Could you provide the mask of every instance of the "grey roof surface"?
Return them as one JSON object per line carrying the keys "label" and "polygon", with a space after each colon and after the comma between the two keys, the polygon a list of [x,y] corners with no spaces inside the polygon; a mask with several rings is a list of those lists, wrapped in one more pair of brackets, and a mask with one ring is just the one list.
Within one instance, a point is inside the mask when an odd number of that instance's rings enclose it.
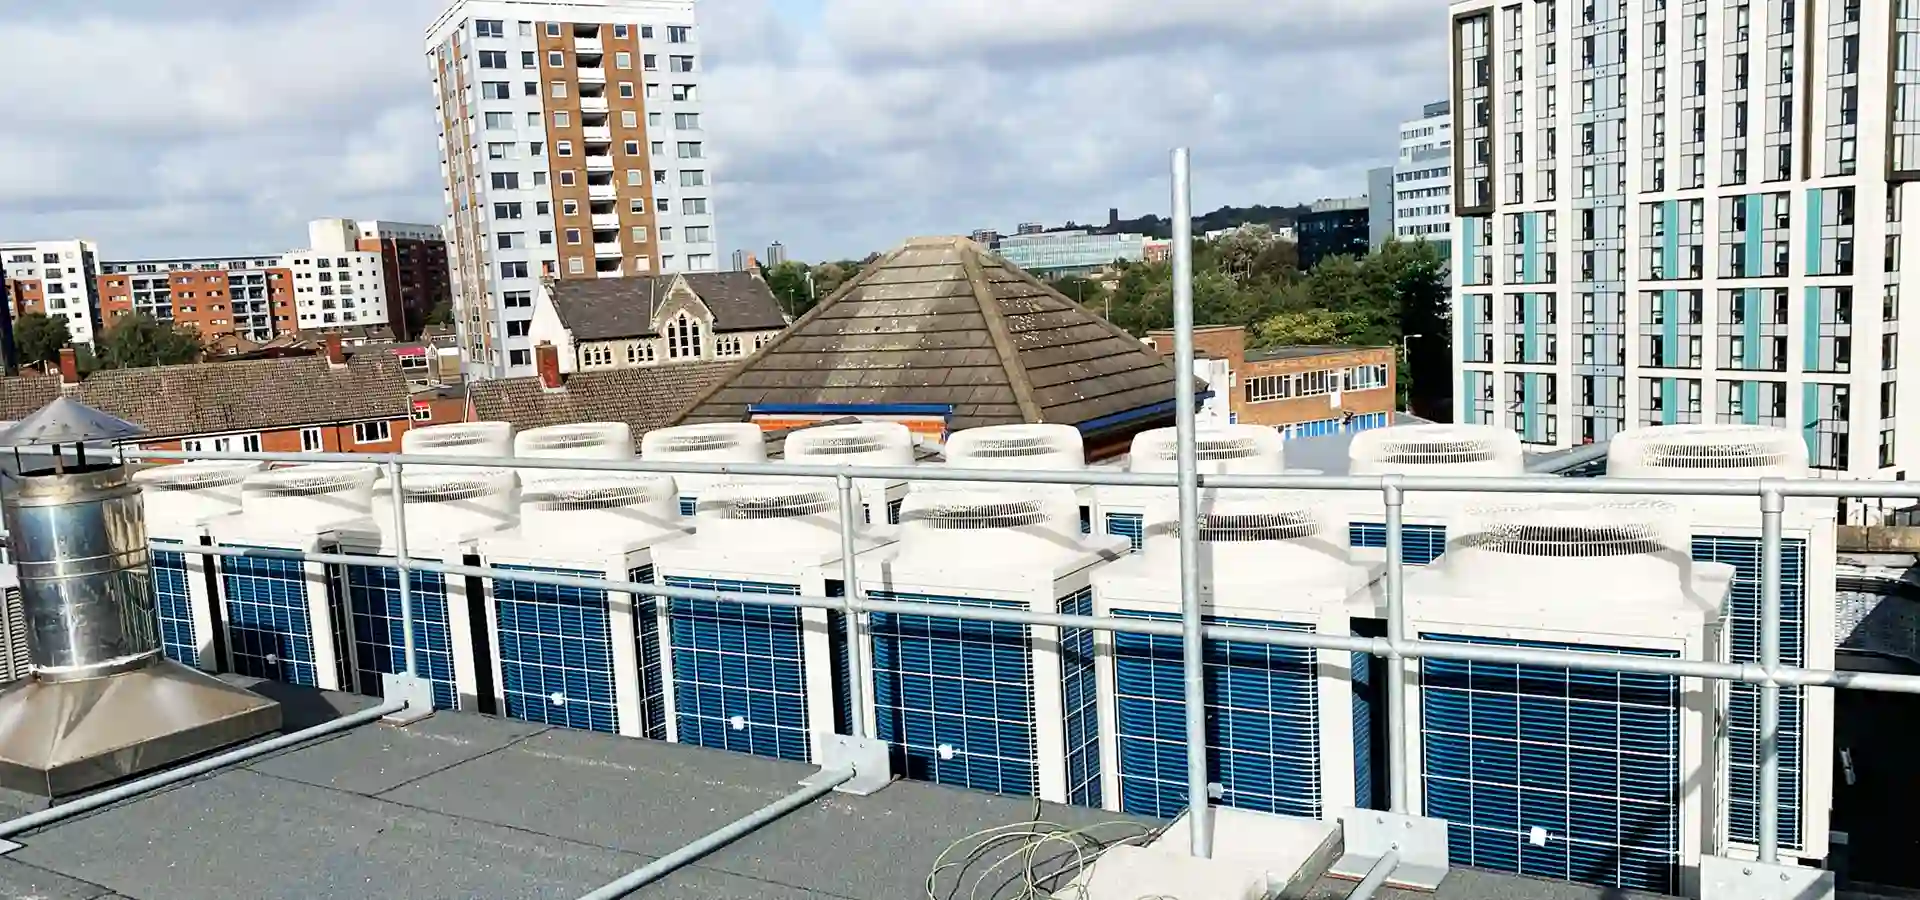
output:
{"label": "grey roof surface", "polygon": [[[460,713],[441,713],[403,729],[376,723],[16,838],[24,847],[0,859],[0,896],[58,900],[206,900],[210,898],[436,898],[574,898],[789,793],[812,767],[701,748],[621,738]],[[898,900],[924,895],[923,880],[943,848],[980,829],[1026,821],[1036,813],[1034,801],[898,781],[870,797],[828,796],[632,895],[637,900]],[[1437,894],[1381,893],[1392,900],[1627,900],[1636,895],[1472,872],[1456,872]],[[373,700],[263,684],[288,705],[288,728],[298,728]],[[1072,827],[1125,818],[1097,811],[1045,805],[1042,817]],[[0,815],[40,808],[43,799],[0,793]],[[1352,885],[1329,882],[1312,895],[1318,900],[1344,897]]]}
{"label": "grey roof surface", "polygon": [[733,364],[725,362],[697,362],[614,369],[566,375],[560,390],[546,390],[539,377],[483,380],[468,387],[468,396],[479,421],[508,421],[518,431],[547,426],[588,422],[624,422],[630,426],[636,450],[645,432],[668,425],[693,397],[723,377]]}
{"label": "grey roof surface", "polygon": [[1351,352],[1363,350],[1374,350],[1391,349],[1384,345],[1294,345],[1251,350],[1247,351],[1245,357],[1247,361],[1266,361],[1301,358]]}
{"label": "grey roof surface", "polygon": [[655,336],[653,315],[656,304],[665,301],[675,280],[682,278],[713,315],[715,332],[762,331],[786,327],[787,323],[777,299],[763,280],[748,272],[727,272],[558,280],[549,288],[558,315],[577,340],[603,340]]}
{"label": "grey roof surface", "polygon": [[1024,422],[1078,424],[1171,401],[1175,374],[1171,366],[1137,339],[964,237],[915,238],[868,267],[693,403],[681,422],[744,422],[754,404],[940,404],[953,406],[952,429]]}

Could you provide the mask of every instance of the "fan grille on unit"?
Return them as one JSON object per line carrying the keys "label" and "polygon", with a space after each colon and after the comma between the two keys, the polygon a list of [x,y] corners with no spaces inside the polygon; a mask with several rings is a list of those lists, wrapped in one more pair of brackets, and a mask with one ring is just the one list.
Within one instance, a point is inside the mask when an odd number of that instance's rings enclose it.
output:
{"label": "fan grille on unit", "polygon": [[1650,467],[1680,469],[1724,469],[1751,468],[1784,465],[1789,462],[1789,455],[1778,447],[1758,442],[1741,441],[1737,442],[1703,444],[1691,443],[1658,443],[1648,446],[1644,454],[1645,463]]}
{"label": "fan grille on unit", "polygon": [[[1202,461],[1213,461],[1249,458],[1259,454],[1258,445],[1251,437],[1196,437],[1196,459]],[[1156,455],[1161,460],[1173,460],[1177,458],[1178,441],[1165,444],[1157,448]]]}
{"label": "fan grille on unit", "polygon": [[738,445],[737,439],[730,435],[718,434],[704,435],[679,435],[667,437],[661,440],[661,449],[669,452],[680,453],[697,453],[718,451],[732,448]]}
{"label": "fan grille on unit", "polygon": [[955,530],[980,530],[1014,528],[1044,523],[1047,518],[1045,507],[1037,501],[1009,501],[983,504],[956,504],[932,506],[909,513],[905,520],[938,529]]}
{"label": "fan grille on unit", "polygon": [[[1295,540],[1311,537],[1319,532],[1319,524],[1310,512],[1299,510],[1281,512],[1200,514],[1197,536],[1200,541],[1217,543],[1278,541]],[[1177,537],[1181,532],[1181,523],[1176,520],[1164,523],[1163,529],[1166,534]]]}
{"label": "fan grille on unit", "polygon": [[356,473],[325,472],[321,473],[277,474],[274,479],[263,483],[257,482],[248,486],[256,492],[265,495],[288,497],[313,496],[334,493],[359,486],[366,476]]}
{"label": "fan grille on unit", "polygon": [[1469,463],[1489,461],[1495,458],[1494,449],[1483,440],[1457,440],[1386,443],[1381,446],[1379,459],[1385,463],[1409,465],[1436,465]]}
{"label": "fan grille on unit", "polygon": [[1502,523],[1489,526],[1476,542],[1483,549],[1513,555],[1558,558],[1581,558],[1627,556],[1658,553],[1666,548],[1657,528],[1649,524],[1625,523],[1593,525]]}
{"label": "fan grille on unit", "polygon": [[542,510],[595,510],[620,508],[643,504],[652,499],[652,493],[645,484],[623,485],[598,484],[594,485],[571,484],[567,485],[543,485],[527,493],[522,501]]}
{"label": "fan grille on unit", "polygon": [[186,470],[175,473],[156,470],[154,475],[140,480],[143,489],[157,491],[192,491],[205,488],[226,486],[242,482],[254,472],[242,469],[216,470]]}
{"label": "fan grille on unit", "polygon": [[973,449],[971,455],[981,458],[1013,458],[1042,455],[1048,453],[1055,452],[1058,448],[1053,440],[1044,436],[1025,436],[980,440]]}
{"label": "fan grille on unit", "polygon": [[487,480],[459,479],[425,484],[406,484],[403,490],[408,501],[432,502],[451,502],[499,494],[497,483]]}
{"label": "fan grille on unit", "polygon": [[755,520],[794,518],[831,512],[837,507],[837,501],[825,492],[760,496],[732,497],[711,505],[701,503],[703,509],[715,509],[728,519]]}
{"label": "fan grille on unit", "polygon": [[440,435],[430,434],[423,434],[416,438],[414,444],[416,448],[443,448],[477,446],[487,442],[486,436],[478,434],[461,433]]}
{"label": "fan grille on unit", "polygon": [[573,449],[598,445],[605,439],[599,432],[583,431],[570,431],[538,436],[529,443],[529,449],[540,450]]}
{"label": "fan grille on unit", "polygon": [[806,444],[806,452],[811,455],[822,456],[839,456],[878,452],[887,448],[885,442],[875,437],[864,436],[850,436],[828,437],[810,440]]}

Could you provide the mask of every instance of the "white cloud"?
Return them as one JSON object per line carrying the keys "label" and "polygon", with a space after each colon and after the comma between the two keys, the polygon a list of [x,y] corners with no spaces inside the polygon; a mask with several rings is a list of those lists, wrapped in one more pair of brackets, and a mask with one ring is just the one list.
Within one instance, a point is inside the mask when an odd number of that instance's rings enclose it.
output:
{"label": "white cloud", "polygon": [[[727,248],[784,241],[797,258],[859,256],[916,234],[1097,217],[1114,205],[1127,215],[1166,210],[1166,150],[1179,143],[1195,148],[1197,207],[1293,202],[1364,190],[1363,170],[1392,158],[1396,123],[1446,92],[1445,11],[1425,0],[821,0],[817,16],[796,17],[792,0],[700,0],[709,78],[705,96],[720,235]],[[57,13],[62,4],[0,0],[0,114],[0,218],[7,237],[83,234],[101,240],[111,256],[280,250],[302,241],[308,218],[352,214],[435,222],[441,217],[436,125],[420,33],[438,12],[439,0],[177,0],[94,0],[83,14]]]}

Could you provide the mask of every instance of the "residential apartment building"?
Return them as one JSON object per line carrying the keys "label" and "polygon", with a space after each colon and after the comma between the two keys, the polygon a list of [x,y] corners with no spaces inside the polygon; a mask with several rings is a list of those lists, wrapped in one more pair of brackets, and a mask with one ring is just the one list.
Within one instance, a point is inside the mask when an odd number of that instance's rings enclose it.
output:
{"label": "residential apartment building", "polygon": [[1448,251],[1453,216],[1451,202],[1452,123],[1449,100],[1426,104],[1420,118],[1400,123],[1398,153],[1395,164],[1368,171],[1371,246],[1377,248],[1390,238],[1434,241],[1444,253]]}
{"label": "residential apartment building", "polygon": [[384,276],[387,311],[386,320],[402,340],[412,339],[421,333],[431,312],[443,302],[450,302],[452,297],[447,246],[440,225],[422,225],[379,220],[361,220],[353,223],[357,233],[357,250],[379,253]]}
{"label": "residential apartment building", "polygon": [[999,238],[996,250],[1008,263],[1036,274],[1048,276],[1092,273],[1120,261],[1138,262],[1144,259],[1147,237],[1141,234],[1094,234],[1079,229],[1050,232],[1026,232]]}
{"label": "residential apartment building", "polygon": [[97,329],[102,325],[100,298],[96,281],[100,266],[96,242],[83,239],[0,243],[0,262],[4,262],[5,278],[4,295],[15,318],[27,313],[39,313],[66,318],[71,339],[77,344],[92,344]]}
{"label": "residential apartment building", "polygon": [[103,326],[109,326],[128,313],[140,312],[158,321],[194,329],[206,342],[233,335],[260,342],[296,328],[294,274],[283,257],[266,257],[217,257],[182,259],[146,259],[103,263],[97,281]]}
{"label": "residential apartment building", "polygon": [[442,121],[441,146],[455,306],[468,366],[477,378],[533,375],[533,344],[514,327],[531,321],[537,278],[592,279],[718,269],[712,178],[702,121],[703,60],[692,0],[455,0],[428,29],[426,45]]}
{"label": "residential apartment building", "polygon": [[389,320],[388,274],[381,249],[361,249],[361,226],[352,220],[324,219],[309,223],[309,248],[290,252],[284,258],[284,267],[293,273],[299,330],[323,330],[348,326],[386,325]]}
{"label": "residential apartment building", "polygon": [[1816,5],[1780,0],[1458,0],[1452,4],[1456,232],[1454,268],[1459,418],[1510,427],[1536,448],[1603,440],[1631,425],[1694,422],[1762,423],[1801,430],[1816,466],[1832,474],[1890,477],[1913,469],[1916,417],[1899,417],[1898,362],[1912,338],[1900,329],[1905,274],[1920,266],[1903,234],[1920,167],[1920,7],[1909,0],[1841,0]]}

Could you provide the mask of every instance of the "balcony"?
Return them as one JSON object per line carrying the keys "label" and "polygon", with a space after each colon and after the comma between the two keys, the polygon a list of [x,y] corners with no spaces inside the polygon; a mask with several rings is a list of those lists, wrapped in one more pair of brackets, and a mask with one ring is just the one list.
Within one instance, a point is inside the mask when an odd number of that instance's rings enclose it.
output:
{"label": "balcony", "polygon": [[579,82],[583,84],[605,84],[607,80],[605,70],[599,67],[580,67],[576,71]]}
{"label": "balcony", "polygon": [[583,112],[608,112],[609,104],[605,96],[583,96],[579,98],[580,107]]}
{"label": "balcony", "polygon": [[603,279],[617,278],[624,277],[624,273],[617,268],[606,270],[598,270],[596,274],[598,278]]}
{"label": "balcony", "polygon": [[612,172],[615,166],[612,155],[604,154],[593,154],[585,157],[586,168],[590,171],[603,172]]}
{"label": "balcony", "polygon": [[593,214],[590,221],[591,227],[596,230],[609,229],[617,229],[621,226],[619,214],[615,213]]}
{"label": "balcony", "polygon": [[603,142],[612,141],[611,128],[604,126],[586,126],[581,129],[584,140],[591,142],[598,141]]}
{"label": "balcony", "polygon": [[574,44],[575,51],[580,54],[597,53],[603,52],[603,45],[601,39],[597,37],[582,37],[576,36]]}
{"label": "balcony", "polygon": [[612,241],[595,243],[595,256],[602,258],[618,258],[624,255],[622,245],[617,239]]}
{"label": "balcony", "polygon": [[618,188],[610,183],[604,185],[589,185],[588,190],[589,197],[594,200],[618,200]]}

